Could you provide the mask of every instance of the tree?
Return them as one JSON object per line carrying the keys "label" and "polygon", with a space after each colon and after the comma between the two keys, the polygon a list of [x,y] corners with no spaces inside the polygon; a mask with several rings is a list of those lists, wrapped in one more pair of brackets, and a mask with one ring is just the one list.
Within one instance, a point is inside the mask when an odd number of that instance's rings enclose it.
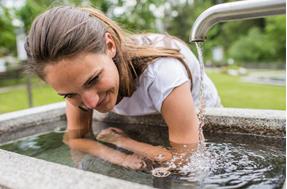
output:
{"label": "tree", "polygon": [[0,29],[1,33],[0,38],[0,56],[5,56],[3,55],[11,54],[15,55],[16,53],[16,38],[13,25],[12,24],[12,19],[9,13],[9,10],[2,5],[0,8]]}
{"label": "tree", "polygon": [[267,61],[272,63],[278,61],[285,64],[286,41],[285,32],[286,34],[285,20],[285,16],[277,16],[271,17],[266,18],[266,23],[263,29],[261,29],[258,27],[251,27],[246,35],[242,35],[230,46],[229,51],[229,55],[233,58],[238,61],[245,62],[265,62]]}

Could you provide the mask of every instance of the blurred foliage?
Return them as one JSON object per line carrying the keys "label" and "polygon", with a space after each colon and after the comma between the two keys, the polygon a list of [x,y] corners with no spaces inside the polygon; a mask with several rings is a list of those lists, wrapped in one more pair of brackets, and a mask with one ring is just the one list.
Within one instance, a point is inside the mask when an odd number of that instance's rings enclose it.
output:
{"label": "blurred foliage", "polygon": [[[173,0],[60,0],[26,0],[26,4],[19,9],[6,7],[1,2],[0,7],[0,56],[9,54],[16,55],[16,43],[15,32],[12,23],[13,17],[16,17],[24,22],[25,32],[28,32],[32,22],[38,14],[54,6],[67,4],[72,5],[90,5],[103,11],[106,15],[119,23],[124,28],[135,33],[142,32],[155,32],[168,33],[176,36],[182,39],[188,43],[191,27],[196,18],[207,8],[219,3],[230,2],[227,0],[181,0],[177,1]],[[212,47],[221,46],[225,49],[225,59],[232,58],[237,62],[280,62],[285,64],[286,48],[286,25],[285,16],[275,16],[266,18],[217,24],[208,32],[208,38],[204,46],[205,50],[204,54],[206,59],[211,59]],[[195,45],[190,45],[193,50]]]}
{"label": "blurred foliage", "polygon": [[[157,7],[161,5],[166,1],[164,0],[150,0],[146,1],[140,0],[134,0],[135,3],[130,6],[129,5],[126,11],[123,7],[116,6],[112,14],[112,18],[116,21],[124,28],[132,32],[137,33],[151,32],[155,32],[157,31],[155,23],[156,17],[154,13],[150,9],[151,5]],[[120,10],[118,14],[116,14],[116,9]],[[122,5],[123,1],[118,5]]]}
{"label": "blurred foliage", "polygon": [[286,31],[285,24],[285,16],[278,16],[276,17],[271,17],[266,19],[266,25],[262,30],[258,27],[251,27],[246,35],[240,36],[230,47],[228,52],[231,57],[237,60],[244,61],[254,61],[252,62],[261,61],[269,61],[273,62],[277,60],[284,62],[286,54],[286,40],[285,35]]}
{"label": "blurred foliage", "polygon": [[15,55],[16,47],[16,37],[14,33],[14,28],[12,24],[12,19],[8,9],[4,7],[1,7],[0,10],[0,33],[1,31],[0,40],[0,57],[8,54],[12,54]]}
{"label": "blurred foliage", "polygon": [[[250,20],[228,22],[224,23],[219,23],[212,27],[208,33],[207,39],[204,45],[204,53],[205,59],[211,59],[212,48],[218,46],[222,46],[225,51],[225,63],[228,58],[233,58],[237,62],[249,62],[253,63],[268,62],[278,62],[285,65],[286,49],[286,20],[285,16],[274,16],[272,17],[262,18]],[[182,4],[177,4],[171,9],[177,12],[177,16],[173,18],[169,17],[164,19],[169,23],[167,30],[170,34],[177,36],[184,40],[188,43],[188,41],[193,22],[202,12],[213,5],[230,1],[216,1],[208,0],[210,1],[194,0],[194,5]],[[194,45],[190,46],[194,49]]]}

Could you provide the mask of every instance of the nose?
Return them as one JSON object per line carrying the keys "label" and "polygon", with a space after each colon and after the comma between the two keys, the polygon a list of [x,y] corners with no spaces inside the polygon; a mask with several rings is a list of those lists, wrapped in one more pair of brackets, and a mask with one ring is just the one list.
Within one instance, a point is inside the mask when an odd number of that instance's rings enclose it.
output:
{"label": "nose", "polygon": [[94,109],[97,105],[99,101],[99,96],[96,92],[92,91],[88,91],[84,92],[81,96],[82,100],[82,102],[86,107],[90,109]]}

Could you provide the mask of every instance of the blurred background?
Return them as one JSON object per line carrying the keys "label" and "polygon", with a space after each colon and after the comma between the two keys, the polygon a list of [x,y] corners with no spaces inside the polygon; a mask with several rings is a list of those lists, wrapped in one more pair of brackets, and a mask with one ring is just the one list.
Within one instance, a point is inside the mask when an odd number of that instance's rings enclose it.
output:
{"label": "blurred background", "polygon": [[[26,56],[23,46],[24,41],[33,20],[37,15],[49,8],[59,5],[73,5],[92,6],[101,10],[109,17],[116,21],[124,28],[134,33],[143,32],[167,33],[178,37],[185,41],[196,55],[195,45],[188,42],[191,27],[196,18],[207,8],[219,3],[232,2],[227,0],[63,0],[59,1],[47,0],[0,0],[0,114],[36,106],[62,101],[64,100],[41,80],[34,76],[28,76],[23,73]],[[275,16],[266,18],[217,24],[209,31],[207,40],[204,45],[204,59],[206,67],[206,71],[215,84],[220,94],[224,107],[286,110],[286,65],[285,61],[286,53],[286,16]]]}

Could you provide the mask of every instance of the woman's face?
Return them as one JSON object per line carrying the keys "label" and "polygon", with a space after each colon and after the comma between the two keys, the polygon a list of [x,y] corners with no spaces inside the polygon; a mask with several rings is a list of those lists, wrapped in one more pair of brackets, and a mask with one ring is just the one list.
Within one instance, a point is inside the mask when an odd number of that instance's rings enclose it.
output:
{"label": "woman's face", "polygon": [[119,76],[118,71],[112,59],[115,54],[115,51],[108,49],[106,54],[91,53],[85,54],[81,54],[71,58],[67,58],[59,61],[55,64],[49,64],[44,68],[45,78],[46,82],[51,85],[58,94],[65,97],[66,100],[75,106],[79,106],[88,109],[94,109],[100,112],[107,112],[113,109],[117,100],[119,88]]}

